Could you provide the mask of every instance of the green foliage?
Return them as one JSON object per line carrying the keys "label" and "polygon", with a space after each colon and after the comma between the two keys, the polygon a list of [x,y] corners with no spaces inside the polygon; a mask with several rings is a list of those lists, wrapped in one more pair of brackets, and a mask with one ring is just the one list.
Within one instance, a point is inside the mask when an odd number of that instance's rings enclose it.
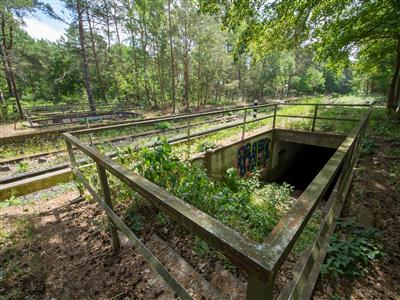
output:
{"label": "green foliage", "polygon": [[370,127],[373,133],[379,136],[389,137],[392,139],[396,139],[400,138],[400,127],[398,121],[395,116],[386,116],[386,110],[378,108],[374,108],[373,114],[370,120]]}
{"label": "green foliage", "polygon": [[217,146],[215,142],[214,141],[206,140],[197,145],[197,151],[202,152],[207,152],[207,151],[215,149]]}
{"label": "green foliage", "polygon": [[327,256],[325,261],[321,268],[321,274],[335,278],[343,276],[350,278],[358,277],[363,275],[367,272],[371,262],[379,258],[383,255],[381,242],[379,240],[379,231],[373,228],[366,228],[358,225],[354,219],[345,219],[338,222],[337,232],[331,237],[330,244],[327,252]]}
{"label": "green foliage", "polygon": [[198,256],[203,257],[209,256],[211,252],[211,250],[207,243],[198,237],[196,236],[195,238],[194,249]]}
{"label": "green foliage", "polygon": [[136,233],[140,231],[143,227],[144,223],[143,224],[144,219],[143,216],[138,213],[136,209],[136,205],[134,204],[130,206],[129,206],[125,213],[124,220],[124,221],[129,227],[132,231]]}
{"label": "green foliage", "polygon": [[277,223],[281,216],[290,208],[293,201],[291,197],[293,188],[286,184],[280,186],[276,184],[261,184],[257,176],[247,179],[240,178],[233,169],[227,171],[226,182],[214,182],[209,179],[203,167],[197,164],[193,165],[186,161],[182,161],[172,154],[171,146],[166,141],[162,141],[153,149],[144,148],[132,155],[126,163],[129,168],[203,211],[256,240],[261,241],[272,229]]}
{"label": "green foliage", "polygon": [[[178,5],[171,3],[170,12],[165,1],[146,1],[137,2],[111,1],[109,5],[100,5],[95,1],[86,1],[83,5],[84,20],[89,13],[92,24],[97,24],[90,29],[85,23],[85,34],[91,89],[96,102],[118,103],[125,101],[149,108],[163,108],[164,113],[174,101],[178,108],[187,104],[200,108],[210,104],[220,105],[248,101],[326,92],[348,93],[352,73],[350,68],[342,68],[339,72],[327,71],[326,63],[315,59],[319,52],[296,44],[306,37],[310,40],[308,34],[300,32],[293,33],[294,17],[285,19],[283,31],[279,21],[281,10],[277,10],[277,20],[260,24],[256,23],[264,18],[263,13],[254,19],[253,13],[258,15],[258,9],[247,7],[260,1],[231,4],[224,12],[230,15],[222,23],[228,28],[232,27],[233,31],[221,30],[221,18],[198,13],[200,7],[206,10],[215,12],[216,7],[222,8],[228,2],[222,1],[219,6],[209,5],[211,1],[185,1]],[[17,83],[25,107],[40,104],[46,105],[87,102],[81,67],[82,58],[79,49],[79,34],[76,24],[76,3],[68,1],[66,8],[74,17],[62,38],[55,42],[34,39],[25,32],[9,9],[21,17],[27,12],[38,8],[49,12],[51,4],[45,5],[39,1],[23,0],[21,6],[7,0],[1,8],[7,11],[7,23],[14,24],[14,44],[9,56],[16,71]],[[10,118],[15,100],[8,91],[7,81],[0,77],[0,88],[8,101],[6,119]],[[368,70],[369,74],[387,74],[389,57],[383,55],[381,67],[374,71]],[[284,1],[264,8],[272,11],[288,4]],[[111,10],[116,24],[112,30],[108,27]],[[392,42],[376,48],[374,54],[380,49],[393,48]],[[300,4],[290,5],[287,14],[291,15]],[[358,67],[359,74],[367,72],[366,68]],[[253,54],[244,53],[246,46]],[[123,31],[125,41],[120,39]],[[301,29],[307,30],[307,23]],[[309,7],[307,1],[302,5]],[[267,39],[261,34],[268,34]],[[286,33],[293,35],[287,38]]]}
{"label": "green foliage", "polygon": [[362,156],[373,155],[377,147],[377,145],[373,139],[366,137],[365,136],[362,140],[361,145],[361,152],[360,152]]}
{"label": "green foliage", "polygon": [[[366,93],[385,93],[392,76],[393,64],[396,56],[400,23],[398,16],[399,7],[397,1],[376,1],[360,2],[336,0],[328,1],[294,1],[287,0],[266,2],[261,0],[236,2],[224,1],[206,0],[201,2],[201,9],[206,12],[222,16],[223,24],[233,32],[235,49],[237,53],[251,52],[254,56],[265,56],[278,51],[293,50],[299,58],[302,49],[309,49],[319,61],[324,61],[324,68],[342,71],[347,79],[353,77],[349,70],[350,65],[356,72],[355,83],[356,90]],[[325,73],[329,91],[349,91],[349,79],[337,84],[331,74]],[[296,74],[296,83],[301,82],[301,77],[305,78],[302,84],[317,82],[322,83],[320,74],[313,71],[300,76]]]}
{"label": "green foliage", "polygon": [[19,198],[12,195],[9,199],[2,201],[0,201],[0,208],[4,208],[12,206],[18,206],[24,204],[24,202]]}
{"label": "green foliage", "polygon": [[29,164],[25,161],[21,161],[17,163],[17,168],[18,172],[19,172],[23,173],[28,171],[29,167]]}
{"label": "green foliage", "polygon": [[163,121],[165,122],[162,122],[155,124],[155,127],[160,130],[165,131],[171,128],[172,128],[172,123],[167,121]]}
{"label": "green foliage", "polygon": [[158,212],[158,214],[156,216],[156,220],[158,224],[162,226],[166,226],[169,222],[168,218],[166,217],[164,213],[160,212]]}

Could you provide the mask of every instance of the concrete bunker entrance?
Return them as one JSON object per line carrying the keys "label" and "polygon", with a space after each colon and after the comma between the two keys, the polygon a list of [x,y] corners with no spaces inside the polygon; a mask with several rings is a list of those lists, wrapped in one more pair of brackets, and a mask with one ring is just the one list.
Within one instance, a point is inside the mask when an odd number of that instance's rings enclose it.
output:
{"label": "concrete bunker entrance", "polygon": [[[288,143],[289,147],[292,146],[297,147],[301,145],[301,149],[291,158],[285,171],[277,178],[273,181],[281,184],[285,182],[294,187],[296,191],[304,191],[332,156],[335,151],[335,149],[319,146],[296,144],[296,143]],[[285,154],[286,150],[284,149],[278,153],[278,160],[282,159]]]}
{"label": "concrete bunker entrance", "polygon": [[208,152],[201,159],[205,165],[209,177],[218,180],[223,180],[224,175],[229,168],[236,168],[238,175],[242,177],[252,176],[256,171],[260,173],[261,179],[266,182],[273,182],[280,183],[287,182],[296,189],[299,193],[305,190],[333,155],[345,138],[346,137],[342,135],[299,131],[281,129],[269,130],[262,133]]}

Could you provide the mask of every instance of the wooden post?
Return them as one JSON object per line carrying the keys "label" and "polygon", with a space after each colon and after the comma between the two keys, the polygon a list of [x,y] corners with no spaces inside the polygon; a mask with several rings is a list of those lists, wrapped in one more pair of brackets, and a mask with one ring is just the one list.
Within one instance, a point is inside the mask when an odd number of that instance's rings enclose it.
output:
{"label": "wooden post", "polygon": [[190,128],[191,124],[190,117],[188,117],[187,133],[187,141],[189,141],[190,137]]}
{"label": "wooden post", "polygon": [[71,163],[72,167],[76,167],[77,166],[75,157],[74,155],[72,146],[70,142],[66,140],[66,143],[67,149]]}
{"label": "wooden post", "polygon": [[[106,172],[105,168],[98,163],[97,164],[97,168],[103,194],[104,201],[105,201],[108,206],[112,209],[114,209],[113,208],[110,191]],[[115,254],[118,254],[120,249],[120,243],[118,235],[117,228],[111,219],[112,218],[109,218],[109,222],[112,240]]]}
{"label": "wooden post", "polygon": [[187,146],[188,144],[187,153],[187,159],[189,159],[190,155],[190,133],[191,121],[190,117],[188,117],[187,132]]}
{"label": "wooden post", "polygon": [[315,107],[314,114],[313,118],[311,131],[314,132],[315,128],[316,119],[317,115],[318,108],[318,104],[316,104]]}
{"label": "wooden post", "polygon": [[244,112],[243,126],[242,131],[242,136],[241,140],[244,140],[245,134],[246,121],[247,113],[247,107]]}
{"label": "wooden post", "polygon": [[274,113],[273,120],[273,124],[272,128],[275,129],[276,121],[277,108],[277,104],[275,104],[274,107]]}
{"label": "wooden post", "polygon": [[[92,133],[89,134],[89,135],[91,143],[91,146],[94,147],[94,143]],[[89,122],[87,117],[86,119],[86,123],[88,124],[86,124],[88,129],[90,129],[90,127]]]}
{"label": "wooden post", "polygon": [[254,275],[250,274],[247,282],[246,299],[247,300],[272,300],[273,298],[273,290],[274,280],[270,279],[264,282]]}

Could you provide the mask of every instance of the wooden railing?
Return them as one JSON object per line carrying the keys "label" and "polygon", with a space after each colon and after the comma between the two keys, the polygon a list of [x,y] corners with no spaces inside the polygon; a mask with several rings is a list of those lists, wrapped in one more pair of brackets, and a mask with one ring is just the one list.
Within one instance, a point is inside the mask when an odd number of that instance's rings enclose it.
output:
{"label": "wooden railing", "polygon": [[[256,107],[250,106],[239,108],[134,122],[102,128],[92,128],[64,134],[74,174],[106,212],[111,224],[111,233],[115,251],[119,252],[119,242],[117,230],[121,230],[141,253],[147,262],[164,280],[181,299],[191,299],[190,295],[141,241],[114,212],[107,176],[109,172],[148,200],[182,226],[225,254],[231,261],[248,272],[247,299],[272,299],[275,280],[278,270],[296,242],[310,218],[331,184],[335,185],[324,208],[325,214],[321,223],[320,230],[310,249],[306,251],[296,268],[297,272],[292,280],[284,287],[279,296],[280,299],[304,299],[309,298],[319,273],[319,268],[325,256],[325,250],[335,226],[335,220],[339,214],[350,185],[354,167],[358,159],[360,142],[366,128],[371,108],[359,119],[318,117],[318,108],[324,106],[348,106],[369,107],[365,105],[308,104],[279,104],[280,105],[300,105],[315,106],[313,117],[305,116],[279,114],[278,104],[258,105],[257,109],[270,108],[271,114],[258,119],[246,120],[247,113]],[[191,120],[200,117],[238,111],[244,111],[243,122],[199,133],[196,136],[202,136],[237,126],[243,126],[242,138],[244,138],[247,124],[273,117],[272,128],[277,128],[277,118],[312,118],[311,131],[315,130],[316,120],[350,121],[358,123],[289,211],[262,243],[255,242],[175,196],[143,177],[128,170],[90,145],[79,139],[79,135],[126,128],[130,126],[136,126],[154,124],[162,121],[187,120],[187,140],[194,138],[190,133]],[[99,195],[81,173],[75,159],[74,146],[96,163],[103,195]]]}

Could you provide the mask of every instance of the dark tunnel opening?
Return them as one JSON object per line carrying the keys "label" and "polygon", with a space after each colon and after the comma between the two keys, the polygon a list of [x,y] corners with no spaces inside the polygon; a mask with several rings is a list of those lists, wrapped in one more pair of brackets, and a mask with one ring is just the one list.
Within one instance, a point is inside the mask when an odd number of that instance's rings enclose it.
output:
{"label": "dark tunnel opening", "polygon": [[286,182],[295,187],[295,191],[296,190],[304,191],[324,166],[332,156],[335,153],[336,149],[327,148],[318,146],[305,145],[297,154],[287,171],[276,180],[277,183],[281,183]]}

